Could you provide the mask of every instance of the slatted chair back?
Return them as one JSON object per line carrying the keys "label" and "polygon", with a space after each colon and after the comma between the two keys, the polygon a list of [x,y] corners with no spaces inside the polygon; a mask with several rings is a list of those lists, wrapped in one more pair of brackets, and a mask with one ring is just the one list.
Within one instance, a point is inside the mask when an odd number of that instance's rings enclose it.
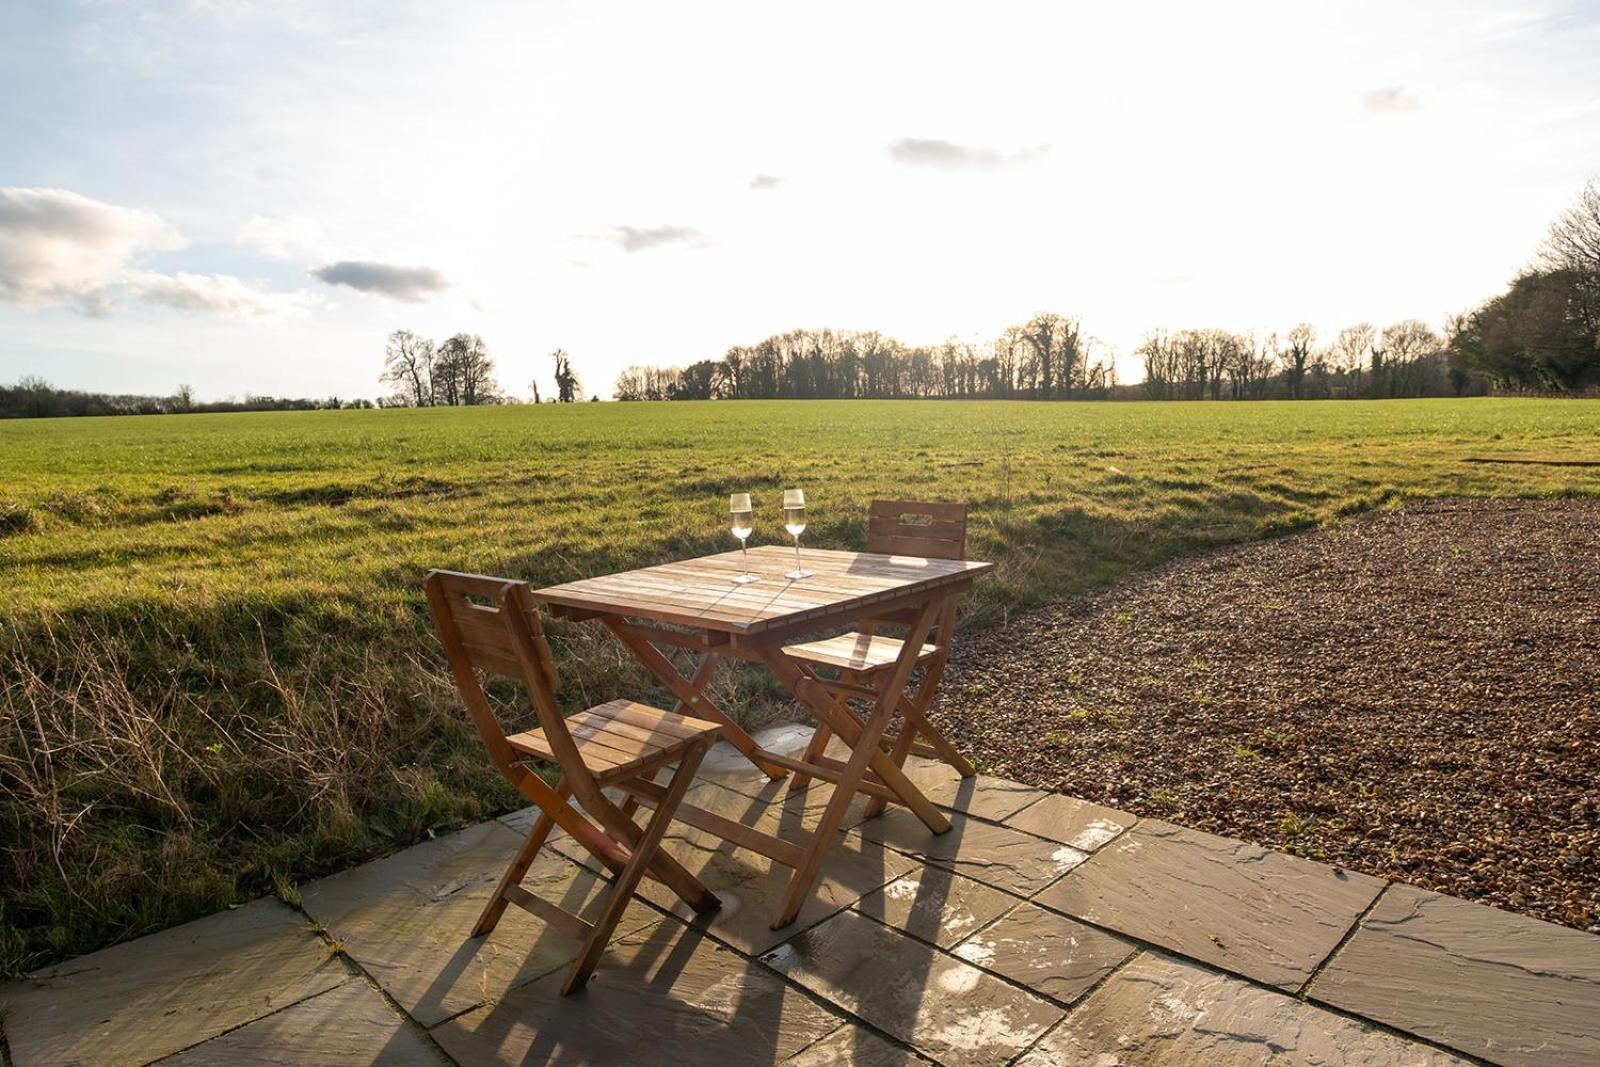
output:
{"label": "slatted chair back", "polygon": [[489,753],[501,772],[515,785],[519,777],[512,765],[523,758],[511,747],[476,673],[480,670],[521,682],[527,689],[539,723],[563,773],[580,796],[597,790],[555,700],[558,680],[554,661],[527,583],[500,578],[433,569],[425,584],[429,604],[461,697]]}
{"label": "slatted chair back", "polygon": [[964,559],[966,547],[966,505],[961,503],[885,501],[876,499],[870,506],[867,545],[868,552],[942,559]]}

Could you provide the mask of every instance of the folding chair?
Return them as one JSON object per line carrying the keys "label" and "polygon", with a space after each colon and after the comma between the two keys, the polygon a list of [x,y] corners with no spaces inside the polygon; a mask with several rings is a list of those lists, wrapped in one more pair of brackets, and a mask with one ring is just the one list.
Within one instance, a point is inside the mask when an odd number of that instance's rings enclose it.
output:
{"label": "folding chair", "polygon": [[[511,902],[552,925],[576,934],[584,944],[561,989],[566,996],[587,982],[642,877],[647,873],[673,890],[699,914],[714,911],[722,902],[702,883],[658,847],[702,759],[717,737],[719,725],[620,699],[563,718],[555,701],[557,673],[527,584],[506,579],[433,570],[426,580],[427,597],[461,698],[499,771],[542,811],[471,933],[475,937],[490,934]],[[554,825],[563,829],[615,874],[612,885],[591,922],[529,892],[520,884]],[[507,736],[489,704],[476,671],[513,678],[527,687],[539,727]],[[554,788],[526,765],[530,760],[556,764],[560,775]],[[632,819],[641,794],[655,809],[643,830]],[[612,787],[633,791],[619,808],[602,790]],[[678,766],[664,786],[655,780],[659,771],[672,762]]]}
{"label": "folding chair", "polygon": [[[908,626],[915,621],[916,609],[868,620],[861,630],[827,639],[785,646],[784,653],[805,663],[808,669],[825,668],[839,670],[838,678],[814,677],[843,696],[875,698],[904,647],[901,639],[876,633],[881,626]],[[873,501],[869,511],[867,552],[944,559],[965,559],[966,539],[966,508],[965,504]],[[913,753],[946,761],[964,777],[975,775],[975,767],[925,718],[949,658],[956,603],[953,597],[944,606],[928,641],[919,650],[918,662],[924,672],[915,694],[901,699],[897,707],[901,721],[896,733],[884,736],[883,745],[899,767]],[[826,725],[819,725],[806,752],[807,761],[822,756],[832,733]],[[874,797],[865,809],[869,816],[882,811],[887,801]],[[802,787],[809,778],[797,774],[792,787]]]}

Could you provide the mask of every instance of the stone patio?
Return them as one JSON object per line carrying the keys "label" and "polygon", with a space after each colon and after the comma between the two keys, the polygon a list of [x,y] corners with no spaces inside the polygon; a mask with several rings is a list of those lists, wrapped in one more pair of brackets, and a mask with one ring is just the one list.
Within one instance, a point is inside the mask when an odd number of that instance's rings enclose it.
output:
{"label": "stone patio", "polygon": [[[953,830],[935,839],[902,811],[864,820],[858,803],[814,901],[782,932],[766,929],[787,870],[683,826],[664,845],[726,901],[707,926],[691,925],[657,886],[632,904],[588,989],[572,999],[556,995],[576,943],[514,907],[485,941],[465,936],[530,820],[518,812],[301,887],[299,909],[266,899],[62,964],[0,987],[0,1017],[11,1064],[466,1063],[802,1065],[1019,1064],[1600,1064],[1600,937],[995,779],[960,780],[945,766],[913,759],[912,778],[952,814]],[[818,783],[796,794],[759,776],[733,752],[718,750],[705,763],[694,801],[790,838],[815,824],[830,787]],[[592,904],[602,883],[586,855],[557,834],[524,883],[532,891],[576,911]],[[768,746],[797,752],[808,734],[789,726],[763,736]]]}

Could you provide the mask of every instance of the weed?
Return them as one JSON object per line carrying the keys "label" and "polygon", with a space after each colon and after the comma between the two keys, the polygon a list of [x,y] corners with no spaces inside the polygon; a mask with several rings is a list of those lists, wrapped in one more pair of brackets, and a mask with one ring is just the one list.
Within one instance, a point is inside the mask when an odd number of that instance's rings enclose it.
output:
{"label": "weed", "polygon": [[1157,788],[1149,793],[1146,800],[1153,806],[1169,809],[1177,808],[1179,801],[1178,795],[1166,788]]}

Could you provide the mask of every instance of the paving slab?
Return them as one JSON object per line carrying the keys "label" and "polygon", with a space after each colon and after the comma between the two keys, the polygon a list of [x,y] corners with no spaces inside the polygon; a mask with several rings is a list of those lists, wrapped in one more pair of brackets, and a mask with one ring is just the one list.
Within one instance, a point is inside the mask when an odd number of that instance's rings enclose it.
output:
{"label": "paving slab", "polygon": [[[813,782],[803,789],[792,790],[787,780],[767,780],[765,784],[742,793],[712,782],[697,782],[686,795],[685,802],[717,813],[786,840],[800,844],[808,843],[835,791],[828,783]],[[866,799],[857,796],[847,807],[840,830],[852,829],[865,818]]]}
{"label": "paving slab", "polygon": [[1146,819],[1034,899],[1044,906],[1291,992],[1299,990],[1386,884],[1378,879],[1225,838]]}
{"label": "paving slab", "polygon": [[1310,997],[1477,1056],[1513,1067],[1537,1064],[1558,1067],[1600,1064],[1600,937],[1403,884],[1391,885],[1357,932],[1311,986]]}
{"label": "paving slab", "polygon": [[[660,846],[718,895],[723,906],[710,916],[700,920],[670,890],[648,878],[641,884],[639,894],[664,910],[701,925],[715,937],[750,955],[757,955],[835,913],[915,866],[915,862],[883,845],[852,834],[841,834],[825,860],[819,884],[793,923],[776,932],[769,927],[783,901],[792,870],[783,864],[680,823],[672,824]],[[710,783],[698,783],[691,792],[699,806],[751,824],[775,836],[796,841],[808,841],[826,795],[806,790],[771,805]],[[598,863],[568,837],[551,845],[598,871]]]}
{"label": "paving slab", "polygon": [[630,1064],[715,1064],[719,1067],[775,1064],[834,1032],[843,1020],[776,975],[669,917],[612,943],[583,993],[561,998],[559,974],[514,989],[502,1001],[477,1008],[434,1029],[432,1034],[452,1057],[463,1064],[561,1064],[565,1066]]}
{"label": "paving slab", "polygon": [[[303,906],[365,971],[424,1027],[505,993],[509,988],[562,968],[575,959],[582,945],[572,932],[553,928],[513,904],[487,938],[469,938],[470,931],[521,842],[522,836],[493,820],[300,887]],[[578,866],[547,848],[536,860],[522,884],[528,891],[593,920],[607,885],[596,873]],[[619,933],[659,920],[659,913],[635,899],[619,921]]]}
{"label": "paving slab", "polygon": [[163,1067],[322,1067],[326,1065],[405,1067],[448,1067],[450,1062],[430,1040],[364,981],[354,980],[213,1039],[163,1062]]}
{"label": "paving slab", "polygon": [[[697,769],[697,778],[743,792],[759,793],[774,781],[786,785],[789,776],[774,780],[755,767],[747,758],[724,739],[719,739]],[[815,727],[810,723],[780,723],[755,732],[752,736],[760,747],[779,754],[800,757],[809,743]]]}
{"label": "paving slab", "polygon": [[0,986],[0,1005],[5,1005],[5,1032],[15,1067],[43,1064],[146,1064],[354,979],[302,916],[275,900],[264,899],[62,963]]}
{"label": "paving slab", "polygon": [[[992,821],[1000,821],[1040,800],[1048,794],[1029,786],[1010,780],[982,774],[964,778],[950,765],[942,761],[909,755],[903,769],[909,780],[937,806]],[[830,741],[825,753],[835,759],[847,760],[851,752],[836,735]]]}
{"label": "paving slab", "polygon": [[854,905],[855,910],[942,948],[949,948],[999,916],[1017,902],[1015,898],[989,886],[942,869],[925,867],[909,873],[866,895]]}
{"label": "paving slab", "polygon": [[1093,1067],[1136,1064],[1145,1067],[1253,1067],[1315,1064],[1321,1067],[1440,1067],[1466,1064],[1458,1058],[1282,994],[1193,963],[1146,953],[1118,972],[1017,1063],[1017,1067]]}
{"label": "paving slab", "polygon": [[835,1005],[841,1006],[872,1026],[907,1043],[936,1062],[950,1065],[1003,1064],[1026,1048],[1064,1014],[1061,1009],[955,957],[851,910],[837,915],[762,957],[763,961]]}
{"label": "paving slab", "polygon": [[1042,995],[1067,1004],[1081,996],[1133,954],[1135,946],[1121,938],[1028,903],[1018,904],[998,920],[954,947],[953,955],[1025,986]]}
{"label": "paving slab", "polygon": [[1050,794],[1003,820],[1007,826],[1068,845],[1086,852],[1092,852],[1138,822],[1138,816],[1062,794]]}
{"label": "paving slab", "polygon": [[933,835],[909,810],[893,809],[862,823],[854,832],[871,841],[879,841],[923,863],[955,872],[1020,896],[1029,896],[1053,882],[1085,860],[1088,854],[1069,846],[959,814],[950,815],[952,829],[943,834]]}
{"label": "paving slab", "polygon": [[894,1067],[923,1067],[930,1062],[909,1049],[888,1040],[870,1030],[848,1022],[826,1038],[793,1057],[782,1061],[783,1067]]}

